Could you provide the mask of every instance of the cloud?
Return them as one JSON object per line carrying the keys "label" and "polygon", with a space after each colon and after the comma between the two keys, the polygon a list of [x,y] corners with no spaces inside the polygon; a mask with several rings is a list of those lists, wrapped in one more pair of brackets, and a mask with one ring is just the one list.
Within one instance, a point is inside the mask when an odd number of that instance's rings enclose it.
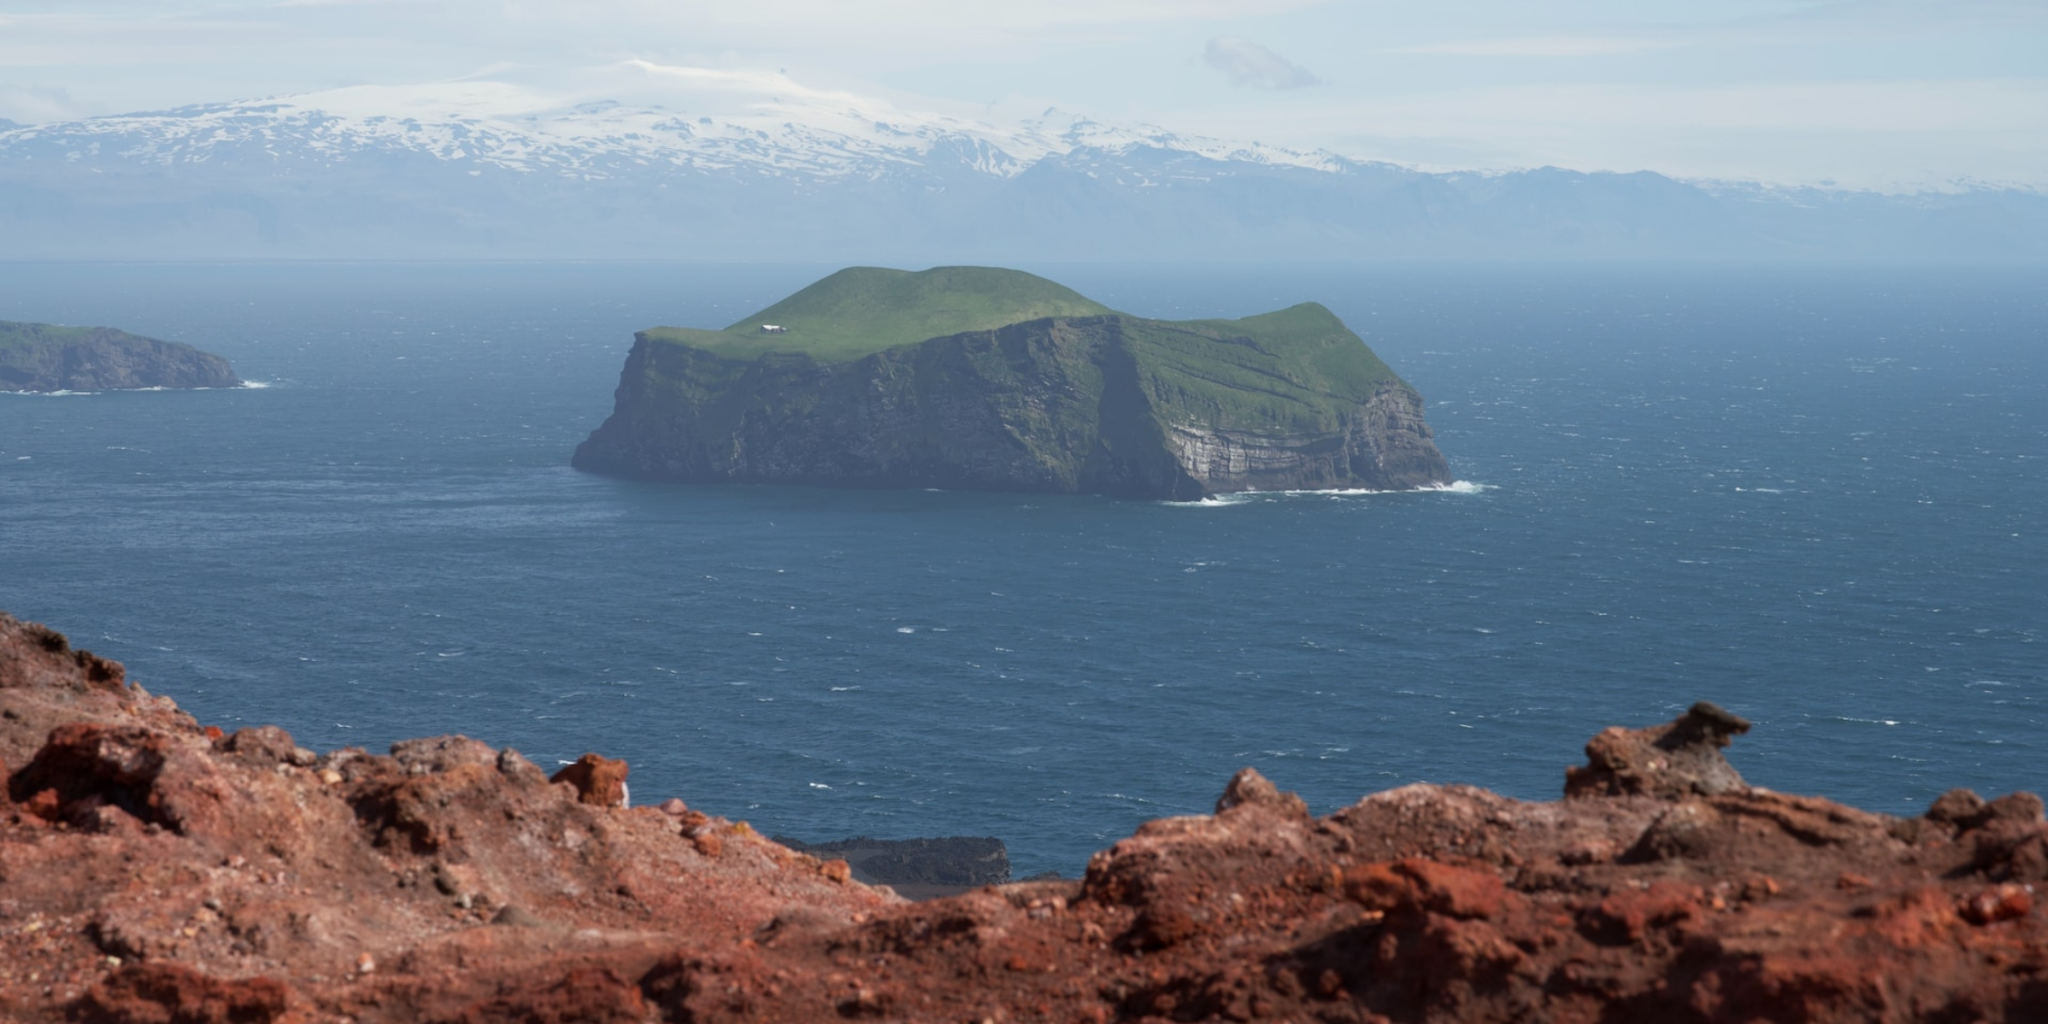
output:
{"label": "cloud", "polygon": [[1242,38],[1231,36],[1217,36],[1208,42],[1203,58],[1207,64],[1227,75],[1234,86],[1251,86],[1267,89],[1290,89],[1321,84],[1319,79],[1267,48]]}
{"label": "cloud", "polygon": [[83,116],[85,111],[66,90],[60,88],[42,87],[0,80],[0,119],[31,124],[48,121],[65,120]]}
{"label": "cloud", "polygon": [[1552,164],[1582,170],[1653,170],[1680,177],[1795,185],[1833,181],[1841,187],[1908,192],[1966,180],[2048,189],[2048,79],[1889,80],[1744,82],[1731,84],[1527,83],[1361,97],[1331,89],[1289,104],[1198,110],[1161,120],[1177,130],[1300,148],[1325,147],[1350,158],[1386,160],[1438,169],[1505,169]]}
{"label": "cloud", "polygon": [[1400,54],[1487,57],[1558,57],[1563,58],[1626,55],[1686,45],[1679,40],[1637,37],[1590,36],[1539,36],[1533,37],[1469,40],[1401,47],[1380,51],[1385,53]]}

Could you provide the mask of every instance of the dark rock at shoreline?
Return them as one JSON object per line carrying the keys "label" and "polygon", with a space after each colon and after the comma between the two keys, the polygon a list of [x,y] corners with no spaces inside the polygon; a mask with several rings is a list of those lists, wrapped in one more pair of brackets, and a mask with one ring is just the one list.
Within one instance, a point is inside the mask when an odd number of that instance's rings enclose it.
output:
{"label": "dark rock at shoreline", "polygon": [[0,321],[0,391],[52,392],[169,388],[178,389],[237,387],[243,384],[226,359],[186,345],[139,336],[108,327],[72,327]]}
{"label": "dark rock at shoreline", "polygon": [[857,837],[832,842],[811,844],[779,836],[774,840],[794,850],[825,859],[846,859],[856,880],[869,884],[971,887],[1006,884],[1012,880],[1006,845],[999,839],[988,837],[953,837],[888,840]]}

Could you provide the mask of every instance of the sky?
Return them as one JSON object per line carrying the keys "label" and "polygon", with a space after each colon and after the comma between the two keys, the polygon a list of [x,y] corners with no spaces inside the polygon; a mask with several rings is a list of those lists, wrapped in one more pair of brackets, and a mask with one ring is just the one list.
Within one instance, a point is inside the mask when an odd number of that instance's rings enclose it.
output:
{"label": "sky", "polygon": [[1654,170],[1680,177],[1907,191],[1970,184],[2048,189],[2048,0],[1243,0],[595,0],[0,0],[0,118],[28,123],[373,85],[507,77],[529,82],[625,62],[776,73],[806,87],[874,96],[896,106],[1006,123],[1057,108],[1101,120],[1440,169],[1503,169],[1552,165],[1584,170]]}

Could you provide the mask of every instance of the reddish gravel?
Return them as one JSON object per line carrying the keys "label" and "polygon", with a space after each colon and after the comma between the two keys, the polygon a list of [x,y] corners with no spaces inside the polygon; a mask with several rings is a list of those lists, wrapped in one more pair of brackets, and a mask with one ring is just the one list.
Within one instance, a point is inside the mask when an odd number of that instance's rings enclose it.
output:
{"label": "reddish gravel", "polygon": [[1468,787],[1416,785],[1375,794],[1321,820],[1249,768],[1230,781],[1213,815],[1158,820],[1094,857],[1082,882],[1019,883],[918,904],[851,881],[846,864],[792,852],[735,823],[681,806],[621,809],[625,764],[595,757],[553,783],[519,754],[456,736],[402,742],[385,757],[351,749],[316,756],[273,727],[224,735],[126,682],[120,666],[71,649],[58,633],[0,617],[0,1021],[243,1022],[300,1021],[1243,1021],[2048,1021],[2048,936],[2033,888],[2048,879],[2048,829],[2036,797],[1947,794],[1922,818],[1899,819],[1748,787],[1720,753],[1749,723],[1705,704],[1666,726],[1597,735],[1559,803],[1524,803]]}

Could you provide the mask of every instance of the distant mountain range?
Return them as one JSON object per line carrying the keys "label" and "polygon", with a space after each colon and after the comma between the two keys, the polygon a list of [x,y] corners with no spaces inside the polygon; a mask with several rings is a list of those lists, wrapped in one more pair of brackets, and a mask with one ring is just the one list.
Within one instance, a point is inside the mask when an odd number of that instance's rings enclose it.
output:
{"label": "distant mountain range", "polygon": [[391,258],[615,258],[790,259],[912,263],[1083,259],[1296,260],[1804,259],[1910,261],[2048,260],[2048,195],[1996,189],[1898,195],[1680,181],[1653,173],[1586,173],[1550,168],[1500,173],[1431,173],[1331,154],[1193,138],[1150,127],[1112,126],[1055,111],[1011,126],[901,110],[842,94],[773,89],[692,109],[680,105],[605,101],[568,103],[503,82],[459,82],[407,88],[360,87],[278,100],[247,101],[25,126],[0,120],[0,259]]}

